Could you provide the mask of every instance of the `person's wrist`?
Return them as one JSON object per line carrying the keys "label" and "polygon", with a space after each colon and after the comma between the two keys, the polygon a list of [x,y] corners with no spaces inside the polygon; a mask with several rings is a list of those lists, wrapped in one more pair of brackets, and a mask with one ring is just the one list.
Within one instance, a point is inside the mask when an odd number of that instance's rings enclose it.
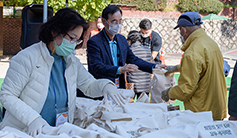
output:
{"label": "person's wrist", "polygon": [[178,72],[179,71],[178,66],[179,65],[175,65],[175,72]]}
{"label": "person's wrist", "polygon": [[122,67],[118,67],[117,72],[117,74],[121,74],[120,69]]}
{"label": "person's wrist", "polygon": [[124,73],[123,68],[122,66],[121,68],[120,66],[119,71],[121,74]]}
{"label": "person's wrist", "polygon": [[159,65],[157,63],[154,67],[153,65],[153,68],[159,68]]}
{"label": "person's wrist", "polygon": [[171,88],[169,88],[167,89],[163,91],[162,90],[162,94],[161,98],[166,102],[169,100],[169,89]]}
{"label": "person's wrist", "polygon": [[29,124],[29,126],[32,125],[35,121],[41,119],[39,118],[43,118],[40,116],[36,118]]}

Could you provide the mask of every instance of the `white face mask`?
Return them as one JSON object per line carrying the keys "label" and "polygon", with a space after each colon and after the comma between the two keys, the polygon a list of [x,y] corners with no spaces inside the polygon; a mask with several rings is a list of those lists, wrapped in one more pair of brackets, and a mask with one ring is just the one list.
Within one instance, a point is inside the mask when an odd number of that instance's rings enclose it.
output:
{"label": "white face mask", "polygon": [[149,32],[148,34],[145,34],[141,33],[142,37],[145,38],[149,37],[150,36]]}
{"label": "white face mask", "polygon": [[108,32],[112,35],[115,35],[119,33],[122,27],[122,24],[110,24],[106,21],[109,25],[109,29],[106,28]]}
{"label": "white face mask", "polygon": [[68,40],[64,38],[63,37],[63,41],[62,41],[61,45],[57,45],[55,40],[54,39],[55,45],[55,51],[57,55],[62,56],[68,56],[73,53],[73,50],[74,52],[76,46],[76,42],[74,43],[72,43]]}
{"label": "white face mask", "polygon": [[101,29],[105,27],[104,26],[102,23],[98,23],[97,26],[100,30]]}

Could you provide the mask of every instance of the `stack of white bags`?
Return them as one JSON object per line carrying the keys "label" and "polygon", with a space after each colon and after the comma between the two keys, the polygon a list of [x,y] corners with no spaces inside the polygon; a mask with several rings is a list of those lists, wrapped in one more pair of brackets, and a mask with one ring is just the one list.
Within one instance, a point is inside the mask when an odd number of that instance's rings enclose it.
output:
{"label": "stack of white bags", "polygon": [[[213,121],[211,112],[204,112],[194,113],[188,110],[182,111],[178,110],[172,111],[167,111],[167,103],[156,103],[159,102],[163,102],[160,97],[161,91],[169,87],[175,84],[173,75],[168,79],[164,77],[164,73],[159,76],[155,74],[152,83],[152,91],[151,102],[155,103],[149,103],[148,96],[143,92],[135,103],[129,103],[129,99],[134,96],[134,92],[127,90],[121,90],[124,96],[126,96],[128,100],[124,106],[117,106],[111,101],[106,102],[97,100],[97,101],[85,98],[77,98],[75,116],[73,124],[66,123],[58,127],[53,127],[47,126],[43,128],[43,133],[36,136],[36,138],[237,138],[237,121]],[[3,138],[33,138],[32,137],[21,131],[8,127],[6,127],[0,131],[0,137]],[[162,81],[162,86],[158,81]]]}
{"label": "stack of white bags", "polygon": [[[237,122],[231,121],[212,121],[212,112],[206,112],[194,113],[188,110],[182,111],[177,110],[175,111],[167,111],[167,103],[161,103],[157,104],[149,103],[144,103],[144,99],[134,103],[126,103],[125,106],[118,106],[109,101],[105,103],[102,101],[96,101],[84,98],[77,98],[77,100],[74,124],[66,123],[58,127],[44,127],[42,134],[35,137],[38,138],[154,138],[158,137],[165,138],[208,138],[212,137],[223,138],[237,138]],[[10,127],[6,127],[0,131],[0,137],[3,138],[33,138],[32,137],[22,132]],[[145,94],[144,97],[148,98]]]}

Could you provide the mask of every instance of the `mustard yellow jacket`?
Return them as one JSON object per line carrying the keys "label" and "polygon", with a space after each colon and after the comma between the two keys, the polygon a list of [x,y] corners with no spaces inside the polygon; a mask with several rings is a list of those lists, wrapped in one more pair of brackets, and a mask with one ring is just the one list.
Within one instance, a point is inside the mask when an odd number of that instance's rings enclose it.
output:
{"label": "mustard yellow jacket", "polygon": [[181,49],[184,53],[183,56],[182,61],[179,67],[180,72],[180,76],[178,80],[178,85],[169,89],[169,95],[170,99],[177,99],[183,101],[186,110],[190,110],[194,112],[212,111],[214,121],[215,120],[220,120],[226,117],[226,106],[227,92],[224,74],[223,68],[224,64],[223,57],[221,52],[217,44],[205,33],[204,29],[200,28],[195,31],[190,35]]}

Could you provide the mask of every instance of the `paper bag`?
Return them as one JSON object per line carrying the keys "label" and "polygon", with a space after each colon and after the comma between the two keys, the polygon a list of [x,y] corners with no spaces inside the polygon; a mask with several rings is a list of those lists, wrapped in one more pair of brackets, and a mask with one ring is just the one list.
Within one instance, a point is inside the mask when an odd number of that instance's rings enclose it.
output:
{"label": "paper bag", "polygon": [[165,77],[165,71],[162,70],[158,71],[160,70],[157,70],[153,71],[153,73],[154,75],[152,80],[150,84],[151,90],[151,103],[160,103],[164,102],[161,98],[161,93],[162,91],[167,89],[176,85],[176,80],[175,82],[174,74],[173,74],[170,76]]}

